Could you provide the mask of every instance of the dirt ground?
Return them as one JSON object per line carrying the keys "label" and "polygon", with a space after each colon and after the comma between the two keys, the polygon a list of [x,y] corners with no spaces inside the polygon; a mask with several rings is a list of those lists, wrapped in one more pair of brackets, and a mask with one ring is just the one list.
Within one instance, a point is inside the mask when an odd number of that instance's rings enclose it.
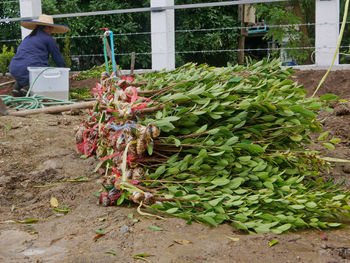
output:
{"label": "dirt ground", "polygon": [[[86,111],[78,114],[68,113],[53,115],[40,115],[23,118],[6,116],[0,117],[0,262],[70,262],[74,263],[125,262],[143,262],[133,257],[138,254],[150,254],[144,258],[150,262],[198,263],[273,262],[318,262],[323,263],[350,262],[350,225],[338,229],[321,232],[314,230],[306,230],[281,235],[267,234],[246,235],[225,224],[215,228],[197,223],[188,226],[184,220],[170,217],[165,220],[159,220],[139,215],[135,207],[103,207],[98,205],[98,198],[94,195],[100,188],[100,176],[92,173],[98,162],[94,157],[82,159],[75,149],[74,140],[74,128],[88,116]],[[350,159],[350,110],[349,103],[335,106],[335,113],[321,113],[320,119],[326,129],[343,140],[334,151],[321,150],[328,156]],[[333,93],[345,99],[350,99],[350,71],[336,71],[331,73],[318,94]],[[325,71],[298,71],[293,77],[312,94]],[[350,173],[350,165],[337,163],[330,176],[339,181],[348,177]],[[51,197],[55,197],[62,209],[70,209],[67,213],[54,211],[50,203]],[[71,81],[71,88],[94,85],[92,80],[80,81]],[[11,85],[0,86],[0,94],[11,94]],[[10,220],[40,219],[36,222],[17,223]],[[88,177],[88,182],[76,182],[72,180],[79,177]],[[149,229],[150,225],[161,227],[164,231],[156,231]],[[97,239],[96,232],[100,229],[104,229],[104,235]],[[12,79],[9,77],[0,77],[0,84]],[[269,248],[269,242],[276,239],[280,241],[275,245]],[[350,183],[346,183],[345,187],[350,189]],[[228,237],[237,238],[233,242]],[[107,253],[115,250],[115,255]]]}

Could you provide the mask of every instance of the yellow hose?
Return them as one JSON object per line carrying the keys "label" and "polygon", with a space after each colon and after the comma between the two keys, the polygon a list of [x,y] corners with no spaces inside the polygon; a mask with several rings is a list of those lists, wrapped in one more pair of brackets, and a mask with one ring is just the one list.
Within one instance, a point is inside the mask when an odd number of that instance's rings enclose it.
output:
{"label": "yellow hose", "polygon": [[321,86],[324,82],[327,77],[333,66],[337,55],[339,51],[340,46],[342,39],[346,23],[346,19],[348,14],[349,0],[346,0],[345,7],[342,24],[340,32],[338,39],[336,50],[334,54],[332,62],[329,68],[326,73],[321,80],[318,85],[312,96],[313,98]]}

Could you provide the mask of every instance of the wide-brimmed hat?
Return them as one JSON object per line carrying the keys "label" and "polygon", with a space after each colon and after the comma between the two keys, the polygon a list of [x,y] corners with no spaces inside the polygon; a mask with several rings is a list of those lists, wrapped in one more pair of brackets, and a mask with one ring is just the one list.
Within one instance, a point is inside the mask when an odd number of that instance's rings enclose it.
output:
{"label": "wide-brimmed hat", "polygon": [[49,26],[53,28],[52,33],[65,33],[69,31],[70,29],[68,26],[59,24],[54,24],[53,21],[53,17],[48,15],[42,14],[39,18],[38,20],[26,20],[22,21],[21,25],[25,28],[32,30],[34,30],[38,25]]}

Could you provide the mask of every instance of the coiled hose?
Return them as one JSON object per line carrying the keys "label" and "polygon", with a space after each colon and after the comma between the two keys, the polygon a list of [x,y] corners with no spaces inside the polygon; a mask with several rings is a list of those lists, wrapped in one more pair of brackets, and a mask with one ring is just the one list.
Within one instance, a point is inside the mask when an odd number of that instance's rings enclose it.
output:
{"label": "coiled hose", "polygon": [[48,97],[35,94],[32,96],[30,96],[31,91],[35,83],[42,73],[49,69],[53,69],[51,67],[47,67],[40,71],[29,88],[25,97],[15,97],[7,95],[0,95],[0,97],[3,101],[5,103],[6,107],[19,110],[24,109],[31,109],[44,108],[45,106],[54,105],[72,104],[75,102],[67,100],[62,100]]}

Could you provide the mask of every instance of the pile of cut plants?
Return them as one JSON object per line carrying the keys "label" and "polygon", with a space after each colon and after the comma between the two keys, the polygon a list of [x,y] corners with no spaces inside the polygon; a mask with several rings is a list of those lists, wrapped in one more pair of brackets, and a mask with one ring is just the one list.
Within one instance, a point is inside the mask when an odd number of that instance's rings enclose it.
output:
{"label": "pile of cut plants", "polygon": [[189,63],[172,71],[153,72],[135,76],[118,78],[104,73],[92,92],[97,102],[89,117],[76,130],[76,145],[84,156],[96,155],[100,161],[95,170],[104,178],[99,196],[100,204],[105,206],[135,203],[142,214],[141,208],[146,208],[148,213],[156,216],[169,215],[183,218],[189,222],[196,221],[215,226],[224,222],[250,233],[270,232],[280,233],[301,228],[320,228],[338,227],[350,215],[349,192],[342,189],[341,185],[320,176],[330,170],[330,162],[338,160],[323,156],[309,148],[316,143],[332,149],[339,139],[330,136],[329,132],[323,130],[317,119],[319,110],[330,110],[327,105],[338,97],[328,94],[318,98],[307,98],[305,89],[291,80],[292,69],[282,69],[280,60],[264,60],[247,66],[229,65],[223,69]]}

